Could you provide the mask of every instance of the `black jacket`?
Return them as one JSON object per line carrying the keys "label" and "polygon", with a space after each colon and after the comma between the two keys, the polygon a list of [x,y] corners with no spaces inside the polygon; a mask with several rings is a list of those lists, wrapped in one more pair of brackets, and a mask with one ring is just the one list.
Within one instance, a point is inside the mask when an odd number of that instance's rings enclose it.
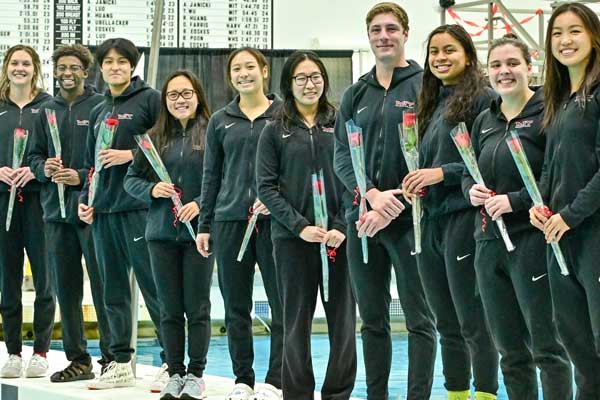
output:
{"label": "black jacket", "polygon": [[[458,211],[472,207],[464,198],[461,188],[463,173],[466,168],[458,151],[450,135],[451,130],[456,126],[445,118],[449,98],[453,95],[455,87],[449,86],[441,86],[437,105],[430,120],[426,127],[421,140],[420,149],[420,168],[443,168],[444,180],[437,184],[427,187],[425,196],[423,197],[424,217],[433,217]],[[487,89],[474,100],[470,116],[465,122],[468,130],[471,131],[472,123],[479,114],[490,106],[491,102],[496,96],[491,89]]]}
{"label": "black jacket", "polygon": [[[377,82],[375,67],[368,73],[364,75],[344,93],[337,117],[335,131],[335,171],[347,190],[345,198],[353,198],[357,185],[353,170],[345,123],[351,118],[362,129],[365,152],[367,183],[367,191],[374,187],[383,191],[401,187],[402,180],[408,171],[400,148],[398,125],[402,123],[403,111],[415,109],[422,78],[422,68],[413,61],[409,61],[409,67],[395,69],[391,83],[387,90]],[[347,222],[355,222],[358,218],[358,205],[347,209]],[[396,219],[412,225],[411,213],[406,210]]]}
{"label": "black jacket", "polygon": [[575,228],[590,217],[599,222],[600,213],[600,84],[596,84],[585,99],[575,95],[568,96],[561,105],[553,122],[547,129],[547,144],[541,182],[543,196],[549,203],[550,209],[555,213],[560,213],[564,221],[571,229]]}
{"label": "black jacket", "polygon": [[[536,229],[530,224],[528,210],[532,204],[517,167],[513,159],[505,139],[510,137],[510,131],[515,130],[518,134],[536,179],[539,180],[542,168],[546,139],[542,129],[542,122],[544,113],[543,90],[539,87],[519,115],[508,122],[500,109],[501,97],[494,101],[488,110],[481,113],[474,122],[471,132],[472,143],[478,160],[478,165],[486,186],[498,194],[506,194],[514,212],[503,215],[509,234]],[[492,220],[487,216],[485,233],[482,229],[483,218],[478,213],[475,224],[475,239],[480,240],[487,240],[501,237],[495,224],[488,223]],[[476,183],[465,168],[462,184],[463,194],[469,203],[469,190]]]}
{"label": "black jacket", "polygon": [[[177,221],[174,227],[173,201],[169,198],[152,198],[151,192],[155,185],[160,181],[142,151],[137,151],[133,162],[129,167],[124,183],[125,190],[135,198],[150,205],[147,220],[145,236],[146,240],[177,241],[194,241],[184,224]],[[192,138],[193,125],[198,123],[204,135],[207,123],[203,119],[199,121],[189,122],[185,131],[178,122],[173,137],[167,146],[162,149],[157,149],[173,183],[181,192],[181,198],[182,206],[194,200],[200,207],[200,198],[202,183],[202,173],[204,150]],[[197,217],[190,222],[195,230],[197,223]]]}
{"label": "black jacket", "polygon": [[[131,83],[121,95],[114,97],[110,94],[110,89],[105,93],[104,100],[93,109],[90,115],[90,125],[87,137],[87,148],[84,167],[89,170],[94,167],[96,138],[99,132],[100,124],[108,117],[119,119],[119,124],[111,148],[121,150],[134,150],[134,155],[137,150],[137,144],[134,139],[134,135],[144,133],[153,126],[158,116],[160,108],[160,92],[151,88],[138,77],[134,77]],[[95,213],[112,213],[143,209],[148,207],[147,203],[134,198],[123,189],[123,182],[130,163],[126,163],[101,170],[98,185],[93,205]],[[79,202],[87,204],[88,199],[89,180],[86,180]]]}
{"label": "black jacket", "polygon": [[[44,92],[39,92],[33,100],[21,109],[9,99],[0,102],[0,167],[8,166],[12,169],[12,159],[14,136],[14,129],[19,127],[28,130],[29,135],[33,134],[35,120],[39,113],[41,105],[52,97]],[[40,192],[40,183],[36,180],[32,180],[25,185],[22,189],[23,192]],[[28,166],[28,154],[31,148],[31,142],[32,136],[29,136],[26,149],[21,166]],[[0,181],[0,192],[9,192],[10,188],[6,183]]]}
{"label": "black jacket", "polygon": [[297,238],[305,227],[315,225],[313,196],[311,174],[322,168],[328,212],[328,229],[336,229],[345,234],[346,229],[342,200],[343,186],[333,171],[334,123],[333,115],[331,121],[321,126],[317,125],[309,129],[304,123],[295,120],[289,128],[283,126],[279,120],[269,123],[263,131],[259,140],[256,164],[256,175],[259,197],[272,214],[272,238]]}
{"label": "black jacket", "polygon": [[254,203],[257,196],[255,176],[255,164],[258,139],[267,122],[271,120],[274,112],[281,103],[280,99],[273,95],[268,95],[272,102],[271,106],[261,115],[251,122],[239,108],[239,95],[225,107],[217,111],[210,119],[207,130],[207,142],[204,163],[201,211],[198,232],[203,233],[209,233],[212,221],[234,221],[247,220],[250,208]]}
{"label": "black jacket", "polygon": [[[36,118],[33,135],[30,139],[31,143],[28,159],[32,170],[38,181],[42,182],[41,194],[40,198],[44,213],[43,218],[45,222],[56,222],[81,223],[77,214],[78,199],[83,185],[87,178],[87,171],[84,167],[84,159],[90,112],[97,104],[103,100],[103,96],[95,92],[92,86],[86,86],[84,93],[69,105],[59,94],[45,103],[40,109],[39,116]],[[46,109],[55,110],[61,143],[61,157],[64,168],[74,169],[78,172],[80,184],[76,186],[65,185],[65,197],[66,219],[61,219],[57,185],[51,182],[44,174],[44,166],[47,158],[55,157],[55,151],[47,120]]]}

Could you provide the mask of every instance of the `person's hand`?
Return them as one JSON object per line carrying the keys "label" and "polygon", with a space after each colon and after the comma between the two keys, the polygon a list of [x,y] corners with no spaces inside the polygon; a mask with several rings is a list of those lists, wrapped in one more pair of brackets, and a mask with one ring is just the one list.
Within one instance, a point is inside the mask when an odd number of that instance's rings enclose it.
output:
{"label": "person's hand", "polygon": [[356,226],[358,233],[358,237],[362,238],[365,235],[369,237],[373,237],[377,232],[387,227],[392,220],[391,218],[387,218],[375,210],[371,210],[366,213],[356,222]]}
{"label": "person's hand", "polygon": [[529,211],[530,219],[530,223],[544,233],[545,229],[545,224],[547,221],[549,216],[544,210],[537,207],[532,207]]}
{"label": "person's hand", "polygon": [[169,183],[163,182],[159,182],[153,187],[151,192],[151,196],[155,198],[170,198],[177,195],[174,185]]}
{"label": "person's hand", "polygon": [[188,222],[195,218],[199,213],[200,209],[198,205],[195,201],[191,201],[183,206],[179,211],[178,214],[178,219],[182,222]]}
{"label": "person's hand", "polygon": [[509,213],[513,211],[509,199],[507,195],[498,195],[491,197],[485,201],[485,207],[488,214],[494,220],[498,219],[502,214]]}
{"label": "person's hand", "polygon": [[5,166],[0,168],[0,180],[8,185],[12,185],[13,181],[12,178],[13,172],[14,172],[12,168]]}
{"label": "person's hand", "polygon": [[402,189],[395,189],[387,190],[382,192],[375,188],[371,188],[365,195],[372,209],[378,212],[385,217],[391,219],[398,217],[405,207],[402,203],[396,196],[402,194]]}
{"label": "person's hand", "polygon": [[104,150],[101,150],[98,155],[98,158],[104,168],[109,168],[113,166],[125,164],[133,159],[133,155],[131,150],[125,150],[108,149]]}
{"label": "person's hand", "polygon": [[256,213],[265,215],[269,215],[271,213],[270,212],[267,208],[261,201],[257,199],[253,205],[252,207],[253,211],[253,213]]}
{"label": "person's hand", "polygon": [[479,184],[474,184],[469,190],[469,195],[470,201],[473,206],[480,206],[484,204],[488,199],[492,197],[493,192],[487,188],[483,185]]}
{"label": "person's hand", "polygon": [[80,180],[78,172],[73,169],[66,168],[56,171],[52,176],[52,182],[66,184],[64,185],[76,186],[80,184]]}
{"label": "person's hand", "polygon": [[332,229],[327,232],[323,240],[323,241],[327,246],[337,248],[342,244],[346,237],[343,233],[335,229]]}
{"label": "person's hand", "polygon": [[300,238],[307,242],[319,243],[323,243],[327,232],[326,230],[320,227],[316,226],[306,226],[300,233]]}
{"label": "person's hand", "polygon": [[404,178],[402,184],[403,190],[411,194],[417,194],[426,187],[443,181],[444,177],[442,168],[428,168],[426,169],[420,169],[408,173]]}
{"label": "person's hand", "polygon": [[62,162],[59,158],[56,157],[52,158],[47,158],[44,164],[44,175],[48,178],[52,177],[54,173],[62,168]]}
{"label": "person's hand", "polygon": [[93,223],[94,212],[94,208],[81,203],[78,206],[78,215],[79,219],[89,225]]}
{"label": "person's hand", "polygon": [[562,237],[570,228],[565,222],[560,214],[555,214],[549,217],[544,226],[544,231],[547,244],[548,243],[555,242],[559,242]]}
{"label": "person's hand", "polygon": [[196,237],[196,244],[198,252],[203,256],[203,257],[208,258],[211,253],[209,251],[209,244],[210,234],[208,233],[199,233]]}
{"label": "person's hand", "polygon": [[35,177],[30,168],[31,167],[25,166],[27,167],[22,167],[17,169],[13,171],[12,177],[12,181],[15,186],[20,188],[24,187],[27,183],[35,178]]}

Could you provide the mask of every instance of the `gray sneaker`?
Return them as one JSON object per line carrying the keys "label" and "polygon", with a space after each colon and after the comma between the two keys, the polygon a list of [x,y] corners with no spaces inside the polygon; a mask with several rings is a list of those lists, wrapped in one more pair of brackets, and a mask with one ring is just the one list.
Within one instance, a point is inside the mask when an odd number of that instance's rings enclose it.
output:
{"label": "gray sneaker", "polygon": [[201,399],[205,399],[207,396],[205,392],[206,387],[204,382],[202,378],[195,376],[194,374],[188,373],[186,376],[184,386],[179,396],[180,399],[193,400]]}
{"label": "gray sneaker", "polygon": [[168,381],[160,393],[160,400],[176,399],[180,399],[180,393],[184,386],[184,379],[179,374],[175,374],[170,377]]}
{"label": "gray sneaker", "polygon": [[23,360],[19,355],[11,354],[8,359],[5,363],[0,371],[0,377],[5,378],[19,378],[22,376],[23,366]]}

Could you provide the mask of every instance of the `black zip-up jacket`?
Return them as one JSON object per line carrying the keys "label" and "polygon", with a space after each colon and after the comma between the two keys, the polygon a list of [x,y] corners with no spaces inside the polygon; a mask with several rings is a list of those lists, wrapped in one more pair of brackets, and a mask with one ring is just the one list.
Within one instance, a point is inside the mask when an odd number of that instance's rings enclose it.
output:
{"label": "black zip-up jacket", "polygon": [[[151,88],[143,81],[135,76],[129,85],[121,95],[113,97],[108,89],[104,96],[104,100],[93,109],[90,115],[90,125],[87,137],[87,147],[84,167],[89,170],[94,167],[96,138],[99,132],[100,124],[108,117],[119,119],[119,124],[112,143],[111,149],[137,151],[138,147],[133,135],[142,134],[152,127],[158,117],[160,106],[160,92]],[[128,168],[131,163],[130,162],[101,170],[99,177],[98,189],[95,195],[93,207],[95,213],[112,213],[144,209],[148,209],[148,204],[129,195],[123,188],[123,182]],[[86,204],[88,200],[89,180],[86,179],[79,201]]]}
{"label": "black zip-up jacket", "polygon": [[[547,129],[547,144],[541,181],[542,193],[550,208],[555,213],[559,213],[565,222],[571,229],[575,228],[587,219],[592,218],[596,221],[600,221],[600,147],[600,84],[596,84],[584,99],[574,94],[565,99],[561,105],[553,122]],[[581,109],[585,101],[585,110]]]}
{"label": "black zip-up jacket", "polygon": [[[268,109],[252,122],[239,108],[239,94],[229,104],[212,115],[208,124],[207,133],[207,142],[204,163],[201,209],[198,233],[209,233],[212,221],[234,221],[247,220],[250,208],[254,203],[257,196],[255,174],[255,164],[258,139],[265,125],[272,119],[274,112],[281,104],[281,100],[274,95],[267,96],[273,102]],[[262,215],[258,218],[266,218]]]}
{"label": "black zip-up jacket", "polygon": [[[77,214],[78,201],[80,192],[87,177],[87,171],[84,167],[84,159],[90,112],[99,102],[103,101],[103,96],[95,92],[94,87],[86,85],[84,93],[71,103],[67,103],[60,94],[43,104],[36,119],[29,152],[28,159],[32,170],[38,181],[42,182],[41,189],[41,202],[43,209],[43,218],[45,222],[66,222],[74,224],[81,223]],[[81,183],[77,186],[65,185],[65,197],[66,219],[61,218],[57,185],[53,183],[44,175],[44,166],[47,159],[56,156],[47,119],[46,109],[55,110],[61,145],[61,158],[64,168],[76,169]]]}
{"label": "black zip-up jacket", "polygon": [[[129,167],[124,183],[125,190],[135,198],[150,205],[147,220],[145,236],[146,240],[177,241],[189,242],[193,240],[184,224],[178,221],[173,225],[175,218],[173,211],[173,201],[169,198],[152,198],[151,192],[155,185],[160,181],[142,151],[137,151],[133,162]],[[189,121],[185,130],[177,122],[173,137],[167,146],[162,149],[157,149],[172,181],[181,192],[181,198],[182,206],[194,200],[200,207],[200,197],[202,185],[202,173],[204,150],[193,141],[193,125],[200,124],[200,128],[205,134],[206,126],[206,121],[202,119],[198,121]],[[190,222],[195,229],[197,223],[197,217]]]}
{"label": "black zip-up jacket", "polygon": [[[471,207],[464,197],[461,188],[463,173],[466,168],[458,151],[450,135],[451,130],[457,125],[448,121],[444,116],[446,112],[449,98],[453,95],[455,88],[451,86],[442,86],[439,93],[438,104],[430,120],[425,129],[420,146],[420,168],[437,168],[441,167],[444,175],[444,180],[437,184],[429,186],[423,199],[424,211],[424,217],[434,217],[466,209]],[[474,101],[471,112],[471,116],[465,123],[469,132],[476,117],[483,111],[489,107],[491,102],[496,96],[492,90],[486,88],[485,92],[479,95]]]}
{"label": "black zip-up jacket", "polygon": [[[500,108],[502,102],[501,98],[495,99],[489,109],[484,111],[476,118],[471,131],[472,142],[478,161],[478,165],[486,186],[498,194],[507,194],[513,212],[502,215],[509,234],[536,229],[530,224],[528,210],[531,206],[532,202],[513,159],[505,139],[510,136],[510,131],[515,130],[518,134],[536,179],[539,180],[543,163],[546,138],[542,130],[542,123],[544,112],[543,89],[537,88],[535,93],[529,100],[519,115],[508,122]],[[478,214],[475,224],[475,240],[489,240],[501,237],[495,224],[491,223],[491,218],[486,215],[486,227],[483,231],[483,217]],[[463,194],[469,203],[469,190],[476,183],[465,168],[462,184]]]}
{"label": "black zip-up jacket", "polygon": [[[39,92],[33,100],[22,108],[22,109],[8,98],[4,101],[0,101],[0,167],[7,166],[12,168],[14,135],[14,129],[19,127],[28,130],[29,135],[33,134],[35,120],[39,114],[41,105],[52,97],[44,92]],[[22,189],[23,192],[40,192],[40,183],[36,180],[31,180]],[[28,166],[28,154],[31,148],[31,142],[32,136],[29,136],[25,152],[21,166]],[[0,181],[0,192],[10,192],[10,186]]]}
{"label": "black zip-up jacket", "polygon": [[259,140],[256,164],[256,173],[259,197],[272,214],[272,239],[297,238],[305,227],[315,225],[313,196],[311,174],[315,171],[322,169],[326,196],[329,230],[336,229],[343,233],[346,232],[342,195],[344,191],[343,185],[333,172],[334,132],[333,114],[330,122],[309,128],[302,122],[294,121],[289,128],[283,126],[280,121],[274,121],[265,127]]}
{"label": "black zip-up jacket", "polygon": [[[377,82],[375,66],[369,73],[364,75],[344,93],[335,126],[335,171],[347,190],[346,198],[354,198],[354,191],[357,185],[353,169],[345,124],[349,119],[353,119],[357,126],[362,128],[367,180],[367,191],[375,187],[382,191],[400,188],[403,179],[408,172],[400,147],[398,125],[402,123],[403,110],[414,110],[422,79],[422,68],[410,59],[409,66],[395,69],[391,83],[387,90]],[[355,222],[358,218],[358,206],[347,208],[347,222]],[[412,225],[411,213],[405,210],[396,220]]]}

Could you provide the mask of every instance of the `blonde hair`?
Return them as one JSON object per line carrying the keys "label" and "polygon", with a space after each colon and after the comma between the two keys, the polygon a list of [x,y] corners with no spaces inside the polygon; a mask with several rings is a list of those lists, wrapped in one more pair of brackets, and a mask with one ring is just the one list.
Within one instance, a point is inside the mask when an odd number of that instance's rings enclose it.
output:
{"label": "blonde hair", "polygon": [[33,47],[22,44],[18,44],[8,49],[4,55],[2,70],[0,77],[0,100],[4,101],[8,98],[10,91],[10,82],[7,71],[8,70],[8,66],[14,53],[18,51],[24,51],[30,55],[34,68],[31,84],[32,96],[35,97],[39,92],[43,91],[44,86],[41,63],[39,56]]}

